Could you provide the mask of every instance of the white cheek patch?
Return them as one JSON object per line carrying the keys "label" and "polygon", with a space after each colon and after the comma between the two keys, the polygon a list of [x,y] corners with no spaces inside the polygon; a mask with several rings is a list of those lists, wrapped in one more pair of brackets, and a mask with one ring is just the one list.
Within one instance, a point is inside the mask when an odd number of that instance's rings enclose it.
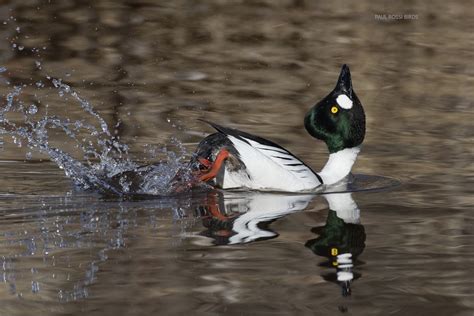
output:
{"label": "white cheek patch", "polygon": [[342,94],[338,96],[336,100],[339,106],[345,109],[351,109],[353,105],[353,103],[351,99],[346,95],[344,94]]}

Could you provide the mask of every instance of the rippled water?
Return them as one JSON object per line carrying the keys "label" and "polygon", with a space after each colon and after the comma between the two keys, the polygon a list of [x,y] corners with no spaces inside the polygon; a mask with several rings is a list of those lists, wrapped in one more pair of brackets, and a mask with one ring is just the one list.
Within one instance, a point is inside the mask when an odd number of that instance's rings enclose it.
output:
{"label": "rippled water", "polygon": [[[0,154],[0,289],[1,315],[42,315],[241,314],[376,315],[470,315],[473,311],[473,166],[472,59],[474,11],[464,2],[399,3],[292,1],[177,1],[159,4],[154,1],[64,1],[53,3],[42,1],[9,1],[0,4],[0,88],[3,108],[17,86],[22,94],[15,98],[33,118],[49,114],[90,124],[100,132],[102,123],[87,113],[70,93],[60,94],[50,77],[70,86],[105,120],[113,139],[129,146],[130,159],[142,163],[159,160],[185,161],[199,140],[211,130],[196,119],[203,118],[255,133],[280,143],[317,170],[327,160],[326,146],[307,135],[302,125],[304,113],[332,88],[342,62],[351,65],[354,87],[367,113],[367,136],[354,173],[399,178],[403,185],[374,191],[324,195],[277,195],[268,193],[197,191],[175,197],[123,201],[76,189],[60,169],[43,154],[4,134]],[[84,159],[83,154],[63,132],[52,129],[49,144],[62,149],[76,159]],[[378,21],[374,14],[417,14],[416,19]],[[359,184],[381,186],[374,178],[357,176]],[[7,116],[15,125],[23,120],[19,112]],[[84,130],[77,135],[88,139],[92,135]]]}

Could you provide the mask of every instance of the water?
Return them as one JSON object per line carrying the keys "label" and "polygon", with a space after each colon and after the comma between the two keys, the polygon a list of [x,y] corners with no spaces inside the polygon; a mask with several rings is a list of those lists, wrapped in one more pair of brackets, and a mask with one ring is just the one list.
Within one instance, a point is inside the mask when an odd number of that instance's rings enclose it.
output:
{"label": "water", "polygon": [[[60,97],[65,100],[64,106],[68,106],[68,96],[78,103],[85,117],[91,116],[98,126],[97,128],[84,119],[78,120],[71,120],[67,113],[62,117],[51,113],[53,109],[47,109],[46,114],[38,118],[33,116],[38,113],[38,107],[33,104],[25,107],[22,94],[22,88],[29,85],[14,86],[12,92],[7,94],[5,106],[0,111],[0,134],[10,136],[18,147],[26,146],[29,150],[35,150],[48,156],[50,160],[57,164],[79,189],[93,191],[119,196],[140,194],[149,195],[167,195],[175,192],[173,182],[179,172],[181,178],[185,180],[191,177],[191,172],[182,161],[185,153],[180,142],[174,141],[182,149],[178,156],[173,151],[169,152],[164,146],[161,151],[167,154],[166,160],[155,162],[148,167],[142,167],[130,158],[127,145],[120,142],[117,137],[113,136],[106,122],[93,108],[90,104],[68,85],[57,79],[47,76]],[[75,143],[75,152],[82,154],[80,159],[75,158],[69,153],[58,147],[51,145],[55,140],[51,134],[55,130],[60,130],[66,138],[63,143],[71,142]],[[138,180],[131,180],[132,176],[126,176],[130,172],[135,176],[138,172],[147,173]],[[23,123],[17,124],[11,117],[15,114],[23,119]],[[36,81],[35,88],[41,92],[44,86]],[[35,95],[36,101],[48,100],[48,95],[42,98]],[[28,151],[25,156],[26,160],[31,160],[32,152]]]}
{"label": "water", "polygon": [[[471,315],[473,308],[473,238],[472,91],[472,12],[465,3],[430,2],[430,6],[384,3],[331,4],[300,1],[256,2],[175,2],[168,4],[99,2],[91,4],[66,1],[56,4],[34,1],[0,4],[1,29],[0,86],[3,107],[12,105],[5,118],[16,127],[48,122],[47,136],[41,124],[16,134],[16,138],[3,134],[0,155],[0,297],[3,315],[43,315],[86,314],[93,315],[176,314],[287,314],[332,315],[345,312],[356,315]],[[350,64],[355,88],[367,113],[367,137],[354,171],[360,175],[381,175],[402,180],[399,188],[389,179],[356,177],[361,187],[387,187],[383,190],[325,195],[280,195],[199,190],[177,196],[127,201],[99,193],[101,177],[151,162],[162,161],[152,193],[165,193],[169,178],[184,165],[199,139],[212,131],[196,119],[202,118],[243,129],[278,142],[318,170],[328,157],[323,144],[312,139],[302,128],[303,114],[332,88],[341,63]],[[419,15],[417,20],[377,21],[373,15],[402,13]]]}

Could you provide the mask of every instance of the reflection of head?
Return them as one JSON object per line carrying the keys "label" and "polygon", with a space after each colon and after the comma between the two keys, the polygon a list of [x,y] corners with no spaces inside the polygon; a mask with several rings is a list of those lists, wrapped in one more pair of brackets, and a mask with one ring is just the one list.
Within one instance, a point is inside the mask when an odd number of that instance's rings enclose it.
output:
{"label": "reflection of head", "polygon": [[321,236],[307,241],[305,246],[309,248],[317,255],[329,258],[331,261],[336,260],[337,255],[345,253],[352,253],[353,258],[355,258],[361,254],[365,247],[365,242],[366,236],[364,227],[359,224],[347,223],[342,219],[337,216],[337,212],[333,210],[329,210],[328,216],[326,221],[326,225],[322,227],[315,227],[311,231]]}
{"label": "reflection of head", "polygon": [[325,226],[312,228],[312,232],[321,236],[307,241],[306,246],[312,250],[315,254],[329,258],[332,261],[336,259],[337,255],[344,253],[352,253],[353,258],[359,256],[365,247],[365,230],[363,226],[359,224],[360,220],[360,211],[357,205],[353,199],[350,193],[341,193],[337,194],[327,194],[322,196],[328,201],[329,210]]}
{"label": "reflection of head", "polygon": [[329,265],[337,268],[337,273],[330,273],[322,276],[325,280],[340,283],[342,290],[342,296],[349,296],[351,292],[350,284],[353,279],[358,278],[361,274],[353,273],[352,269],[357,257],[362,253],[365,247],[365,242],[366,236],[364,227],[360,223],[360,212],[350,193],[344,193],[342,194],[333,194],[325,196],[330,208],[327,218],[325,226],[312,228],[312,232],[319,235],[318,237],[307,241],[305,246],[312,250],[315,254],[330,259],[324,265]]}

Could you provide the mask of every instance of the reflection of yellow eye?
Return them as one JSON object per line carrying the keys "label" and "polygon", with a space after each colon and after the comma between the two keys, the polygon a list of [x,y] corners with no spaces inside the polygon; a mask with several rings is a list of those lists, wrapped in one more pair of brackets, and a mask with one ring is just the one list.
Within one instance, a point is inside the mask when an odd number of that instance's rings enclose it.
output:
{"label": "reflection of yellow eye", "polygon": [[331,112],[334,114],[335,114],[339,111],[338,108],[339,107],[334,106],[331,108]]}

